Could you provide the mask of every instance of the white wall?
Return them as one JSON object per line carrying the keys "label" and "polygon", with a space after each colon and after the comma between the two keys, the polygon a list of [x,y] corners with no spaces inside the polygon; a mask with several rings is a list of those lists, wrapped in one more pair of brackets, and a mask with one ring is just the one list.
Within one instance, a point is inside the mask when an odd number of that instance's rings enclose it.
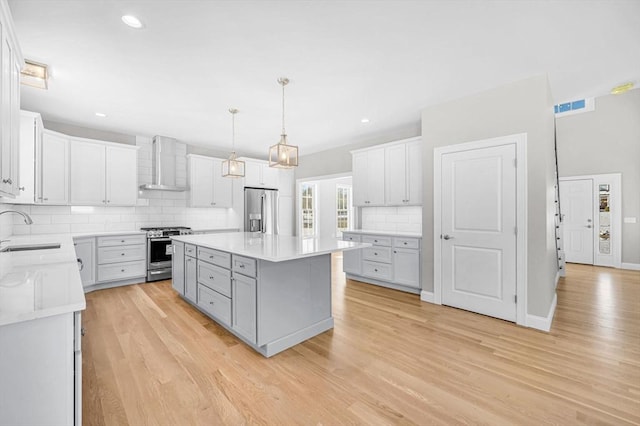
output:
{"label": "white wall", "polygon": [[[0,240],[12,235],[13,230],[13,217],[12,219],[13,214],[5,214],[0,216]],[[14,209],[14,205],[4,204],[0,203],[0,211]]]}
{"label": "white wall", "polygon": [[621,95],[609,95],[600,97],[595,100],[595,111],[557,118],[557,125],[559,173],[561,177],[598,174],[622,173],[622,217],[636,217],[636,223],[622,223],[622,263],[640,264],[640,90],[636,89]]}

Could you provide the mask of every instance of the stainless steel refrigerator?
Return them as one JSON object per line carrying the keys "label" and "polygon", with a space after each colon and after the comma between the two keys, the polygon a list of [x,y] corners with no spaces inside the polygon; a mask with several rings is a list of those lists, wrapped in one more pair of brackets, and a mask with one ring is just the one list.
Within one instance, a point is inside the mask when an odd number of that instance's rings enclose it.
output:
{"label": "stainless steel refrigerator", "polygon": [[269,234],[278,234],[278,190],[274,189],[253,188],[245,187],[244,194],[245,203],[244,206],[245,213],[244,226],[245,232],[259,232]]}

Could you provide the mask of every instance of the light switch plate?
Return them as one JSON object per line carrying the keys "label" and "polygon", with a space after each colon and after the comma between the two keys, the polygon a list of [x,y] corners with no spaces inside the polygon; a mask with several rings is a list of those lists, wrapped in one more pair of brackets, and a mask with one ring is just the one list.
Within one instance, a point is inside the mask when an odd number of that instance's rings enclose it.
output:
{"label": "light switch plate", "polygon": [[624,223],[637,223],[637,218],[635,217],[625,217],[624,219]]}

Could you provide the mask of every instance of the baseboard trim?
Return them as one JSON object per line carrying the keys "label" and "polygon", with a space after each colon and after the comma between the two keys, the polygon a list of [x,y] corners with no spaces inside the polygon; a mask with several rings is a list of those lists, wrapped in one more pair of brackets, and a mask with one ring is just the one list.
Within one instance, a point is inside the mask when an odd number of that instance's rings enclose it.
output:
{"label": "baseboard trim", "polygon": [[634,263],[621,263],[620,269],[632,270],[636,270],[640,271],[640,264]]}
{"label": "baseboard trim", "polygon": [[435,297],[433,292],[422,290],[420,294],[420,298],[422,302],[423,301],[430,303],[436,304],[435,301]]}
{"label": "baseboard trim", "polygon": [[557,288],[559,280],[561,277],[561,272],[562,271],[558,270],[555,278],[555,286],[553,287]]}
{"label": "baseboard trim", "polygon": [[527,315],[527,319],[526,326],[532,328],[537,329],[542,331],[549,332],[550,331],[557,304],[557,294],[555,294],[551,304],[548,315],[544,317],[528,314]]}

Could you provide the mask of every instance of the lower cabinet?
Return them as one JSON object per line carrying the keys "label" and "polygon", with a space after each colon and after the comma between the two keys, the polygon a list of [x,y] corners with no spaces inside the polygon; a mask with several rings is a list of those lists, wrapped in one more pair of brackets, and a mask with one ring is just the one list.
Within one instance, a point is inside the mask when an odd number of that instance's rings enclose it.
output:
{"label": "lower cabinet", "polygon": [[74,239],[74,243],[79,270],[83,287],[92,286],[95,282],[95,238],[91,237],[92,238],[82,238]]}
{"label": "lower cabinet", "polygon": [[172,286],[179,294],[184,295],[185,291],[185,258],[184,243],[173,241],[172,266]]}
{"label": "lower cabinet", "polygon": [[232,290],[233,296],[232,300],[233,314],[233,319],[232,326],[233,330],[254,344],[256,340],[256,279],[247,277],[240,274],[234,273],[232,284]]}
{"label": "lower cabinet", "polygon": [[421,239],[417,237],[409,237],[401,235],[386,235],[371,233],[343,233],[343,241],[359,241],[372,244],[372,246],[359,250],[345,251],[343,255],[343,271],[347,274],[347,278],[419,294],[421,288],[421,267],[420,263],[421,251]]}
{"label": "lower cabinet", "polygon": [[194,257],[186,256],[184,266],[185,273],[184,292],[184,296],[193,303],[197,303],[197,261]]}
{"label": "lower cabinet", "polygon": [[215,318],[220,322],[228,326],[231,325],[231,318],[232,306],[231,299],[211,289],[204,285],[199,283],[197,287],[198,289],[198,298],[197,305],[204,311]]}
{"label": "lower cabinet", "polygon": [[97,237],[97,258],[97,279],[98,283],[133,279],[146,277],[146,235],[120,235]]}

